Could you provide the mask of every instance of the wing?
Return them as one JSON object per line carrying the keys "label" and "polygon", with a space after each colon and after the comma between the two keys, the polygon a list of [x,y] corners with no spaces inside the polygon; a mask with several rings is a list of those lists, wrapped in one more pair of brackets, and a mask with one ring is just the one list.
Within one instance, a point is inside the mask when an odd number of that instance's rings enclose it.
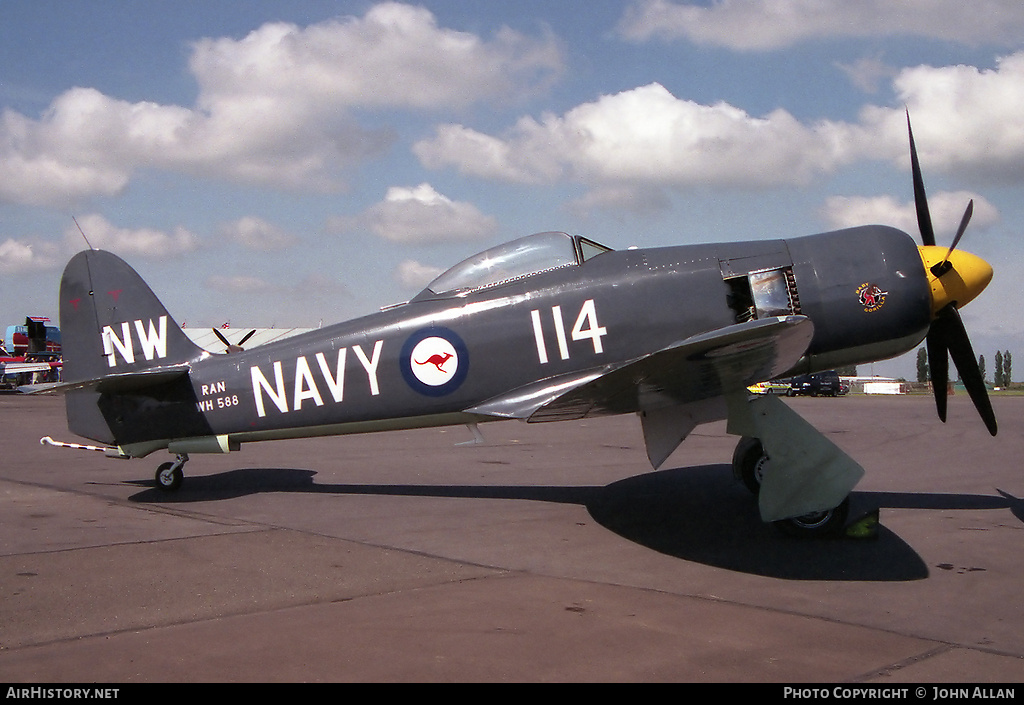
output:
{"label": "wing", "polygon": [[696,335],[655,352],[627,361],[546,379],[499,396],[466,410],[470,413],[538,422],[577,419],[594,416],[637,412],[643,409],[685,404],[718,397],[777,376],[795,365],[806,350],[813,336],[813,323],[805,316],[786,316],[752,321]]}

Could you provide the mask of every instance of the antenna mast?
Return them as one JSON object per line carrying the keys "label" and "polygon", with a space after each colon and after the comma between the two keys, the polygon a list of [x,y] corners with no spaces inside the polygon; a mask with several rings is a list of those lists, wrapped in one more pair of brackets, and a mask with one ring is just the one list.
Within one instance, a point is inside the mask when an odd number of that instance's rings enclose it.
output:
{"label": "antenna mast", "polygon": [[78,222],[76,218],[73,215],[72,218],[75,224],[82,236],[90,250],[94,249]]}

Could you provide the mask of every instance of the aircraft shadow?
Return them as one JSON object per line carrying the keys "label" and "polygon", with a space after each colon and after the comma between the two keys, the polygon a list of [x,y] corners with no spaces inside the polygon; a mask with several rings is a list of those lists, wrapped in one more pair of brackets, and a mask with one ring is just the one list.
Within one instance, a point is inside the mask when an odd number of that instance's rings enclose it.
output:
{"label": "aircraft shadow", "polygon": [[[792,580],[905,581],[928,578],[928,567],[911,547],[884,526],[884,512],[874,540],[835,539],[803,540],[786,537],[759,519],[755,498],[733,479],[730,466],[722,464],[662,470],[620,480],[605,486],[500,486],[315,484],[316,471],[300,469],[241,469],[208,476],[190,476],[178,491],[170,495],[156,488],[153,481],[131,482],[148,488],[130,498],[136,502],[165,504],[216,501],[260,493],[282,492],[525,500],[584,505],[597,523],[628,540],[673,557],[745,573]],[[851,496],[851,518],[856,518],[873,509],[906,508],[941,510],[1008,509],[1024,523],[1024,502],[999,490],[1000,496],[855,491]]]}
{"label": "aircraft shadow", "polygon": [[[918,554],[896,534],[884,527],[884,511],[874,540],[844,538],[807,540],[788,537],[760,520],[755,497],[733,479],[730,465],[714,465],[661,471],[624,479],[606,487],[597,501],[587,505],[592,516],[605,527],[629,540],[666,554],[735,571],[792,580],[902,581],[928,578],[928,568]],[[876,509],[910,508],[938,510],[1010,509],[1020,522],[1024,522],[1024,502],[1000,491],[1001,496],[853,491],[851,495],[850,519],[855,520]]]}

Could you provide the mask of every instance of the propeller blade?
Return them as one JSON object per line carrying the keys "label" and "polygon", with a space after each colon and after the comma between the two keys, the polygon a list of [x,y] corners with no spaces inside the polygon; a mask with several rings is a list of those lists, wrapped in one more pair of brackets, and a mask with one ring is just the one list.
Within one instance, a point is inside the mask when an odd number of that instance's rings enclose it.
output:
{"label": "propeller blade", "polygon": [[[991,435],[996,436],[997,425],[977,359],[954,301],[945,305],[936,312],[926,339],[927,350],[937,411],[942,422],[946,421],[948,376],[948,359],[951,358],[975,406]],[[935,247],[935,236],[928,205],[908,108],[906,111],[916,212],[923,245]],[[968,205],[952,244],[941,261],[931,267],[932,274],[939,278],[953,268],[950,258],[965,231],[973,213],[973,198]],[[988,267],[988,275],[977,289],[983,288],[991,274]],[[937,301],[933,287],[932,299],[933,311]],[[939,305],[949,299],[945,295],[938,299]],[[971,289],[964,289],[970,295]]]}
{"label": "propeller blade", "polygon": [[941,319],[937,319],[932,325],[926,340],[927,354],[937,412],[941,422],[946,423],[948,384],[948,361],[949,357],[946,339],[946,327]]}
{"label": "propeller blade", "polygon": [[230,347],[230,344],[223,334],[221,334],[219,330],[215,328],[211,328],[215,334],[220,340],[224,345]]}
{"label": "propeller blade", "polygon": [[935,246],[935,237],[927,201],[916,148],[910,121],[909,110],[907,110],[907,122],[910,145],[915,204],[919,228],[923,245],[930,246]]}
{"label": "propeller blade", "polygon": [[973,402],[989,432],[994,437],[997,433],[997,423],[979,367],[978,362],[955,304],[949,304],[939,312],[939,318],[933,325],[941,320],[942,334],[954,364]]}
{"label": "propeller blade", "polygon": [[238,346],[241,346],[257,332],[255,328],[248,333],[239,341]]}
{"label": "propeller blade", "polygon": [[956,235],[947,253],[946,257],[947,261],[949,256],[956,247],[965,231],[973,213],[973,199],[970,199],[957,231]]}
{"label": "propeller blade", "polygon": [[964,233],[973,213],[973,199],[971,199],[963,216],[955,237],[944,258],[939,264],[932,268],[932,272],[937,276],[941,276],[952,268],[949,262],[949,259]]}

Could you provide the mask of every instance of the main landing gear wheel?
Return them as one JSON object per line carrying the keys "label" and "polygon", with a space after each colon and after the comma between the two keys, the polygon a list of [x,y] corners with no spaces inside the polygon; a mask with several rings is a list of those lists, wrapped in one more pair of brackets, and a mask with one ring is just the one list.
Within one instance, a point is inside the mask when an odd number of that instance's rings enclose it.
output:
{"label": "main landing gear wheel", "polygon": [[179,455],[175,461],[161,464],[158,468],[155,475],[155,480],[158,488],[169,492],[179,490],[184,478],[183,471],[183,467],[188,458],[183,455]]}
{"label": "main landing gear wheel", "polygon": [[849,498],[845,498],[842,503],[835,508],[820,512],[814,512],[798,517],[772,522],[779,531],[788,536],[797,537],[813,538],[838,535],[844,530],[849,512]]}
{"label": "main landing gear wheel", "polygon": [[[773,522],[774,527],[787,536],[812,538],[836,535],[843,531],[849,514],[849,498],[845,498],[841,504],[834,508],[797,517]],[[742,437],[736,447],[733,457],[733,473],[755,497],[759,495],[763,473],[768,462],[768,458],[759,439],[750,437]]]}
{"label": "main landing gear wheel", "polygon": [[763,472],[768,460],[759,439],[750,437],[742,437],[736,447],[733,457],[733,468],[735,476],[740,480],[755,497],[759,495]]}

